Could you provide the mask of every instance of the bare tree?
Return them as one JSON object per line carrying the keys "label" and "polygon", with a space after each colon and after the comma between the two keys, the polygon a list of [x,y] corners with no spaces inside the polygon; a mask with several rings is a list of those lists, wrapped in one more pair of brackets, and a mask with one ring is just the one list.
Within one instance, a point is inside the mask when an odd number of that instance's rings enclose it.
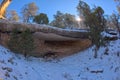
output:
{"label": "bare tree", "polygon": [[23,19],[23,22],[28,22],[26,23],[30,22],[31,19],[31,22],[33,18],[37,13],[38,9],[37,5],[33,2],[25,5],[24,6],[22,9],[22,13],[23,17],[22,15]]}
{"label": "bare tree", "polygon": [[119,33],[120,36],[120,24],[119,26],[120,15],[118,14],[113,13],[111,16],[111,20],[114,25],[117,29]]}
{"label": "bare tree", "polygon": [[120,15],[120,0],[114,0],[117,4],[117,9]]}
{"label": "bare tree", "polygon": [[13,0],[2,0],[2,1],[0,5],[0,19],[5,19],[6,9],[11,2]]}
{"label": "bare tree", "polygon": [[111,16],[106,15],[105,18],[106,16],[106,28],[105,26],[106,30],[109,29],[115,29],[116,28],[111,19]]}
{"label": "bare tree", "polygon": [[13,21],[19,21],[19,17],[16,11],[14,10],[12,10],[8,12],[6,18],[7,16],[8,20]]}

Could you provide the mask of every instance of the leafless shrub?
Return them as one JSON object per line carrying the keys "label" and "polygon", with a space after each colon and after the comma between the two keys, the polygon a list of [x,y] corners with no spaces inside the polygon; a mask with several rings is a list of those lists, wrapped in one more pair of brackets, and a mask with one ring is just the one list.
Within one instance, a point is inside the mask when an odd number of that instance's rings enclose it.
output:
{"label": "leafless shrub", "polygon": [[15,58],[11,57],[8,61],[9,62],[12,64],[14,64],[13,59]]}
{"label": "leafless shrub", "polygon": [[17,80],[19,79],[15,76],[12,77],[16,80]]}
{"label": "leafless shrub", "polygon": [[9,73],[7,71],[5,74],[6,77],[10,77]]}
{"label": "leafless shrub", "polygon": [[68,80],[73,80],[71,75],[68,73],[64,73],[63,76],[65,78]]}
{"label": "leafless shrub", "polygon": [[6,67],[2,67],[2,69],[7,71],[8,72],[12,72],[13,71],[12,68]]}

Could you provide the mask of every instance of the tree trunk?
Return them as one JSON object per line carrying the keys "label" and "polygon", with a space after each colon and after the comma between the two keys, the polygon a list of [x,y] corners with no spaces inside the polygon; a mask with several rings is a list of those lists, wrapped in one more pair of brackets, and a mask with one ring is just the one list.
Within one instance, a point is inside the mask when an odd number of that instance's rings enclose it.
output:
{"label": "tree trunk", "polygon": [[98,47],[96,45],[95,47],[94,51],[95,49],[94,58],[97,58],[98,54],[97,56]]}

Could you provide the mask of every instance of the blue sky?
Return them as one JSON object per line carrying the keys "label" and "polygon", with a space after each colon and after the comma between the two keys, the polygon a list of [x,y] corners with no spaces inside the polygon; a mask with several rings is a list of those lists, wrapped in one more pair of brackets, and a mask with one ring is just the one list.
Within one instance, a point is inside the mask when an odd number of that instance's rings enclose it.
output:
{"label": "blue sky", "polygon": [[[16,0],[12,0],[12,2],[8,8],[8,10],[15,10],[20,14],[22,6],[26,4],[31,2],[35,2],[39,8],[39,13],[40,13],[42,12],[47,14],[50,20],[54,19],[53,18],[53,16],[58,10],[64,13],[70,13],[74,15],[77,15],[78,14],[76,8],[76,7],[78,4],[79,0],[18,0],[20,1]],[[110,14],[108,15],[112,14],[113,11],[116,11],[116,5],[114,1],[115,0],[83,0],[90,5],[92,8],[95,4],[96,6],[100,6],[105,10],[105,14]]]}

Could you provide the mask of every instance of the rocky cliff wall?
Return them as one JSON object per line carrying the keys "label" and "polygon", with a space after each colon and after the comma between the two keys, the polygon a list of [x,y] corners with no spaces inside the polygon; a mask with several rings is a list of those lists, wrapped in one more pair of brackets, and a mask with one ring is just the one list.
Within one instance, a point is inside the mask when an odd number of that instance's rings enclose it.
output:
{"label": "rocky cliff wall", "polygon": [[20,32],[24,31],[27,28],[29,28],[31,31],[34,38],[35,44],[34,42],[35,47],[35,51],[34,49],[31,54],[28,55],[39,57],[45,54],[49,54],[53,53],[60,57],[62,57],[70,55],[81,51],[82,50],[86,49],[87,48],[91,45],[91,41],[88,38],[88,32],[85,31],[67,30],[57,28],[53,28],[45,25],[31,24],[27,24],[14,22],[4,21],[0,21],[0,44],[6,47],[8,47],[7,44],[10,38],[10,35],[12,31],[14,28],[18,28]]}

